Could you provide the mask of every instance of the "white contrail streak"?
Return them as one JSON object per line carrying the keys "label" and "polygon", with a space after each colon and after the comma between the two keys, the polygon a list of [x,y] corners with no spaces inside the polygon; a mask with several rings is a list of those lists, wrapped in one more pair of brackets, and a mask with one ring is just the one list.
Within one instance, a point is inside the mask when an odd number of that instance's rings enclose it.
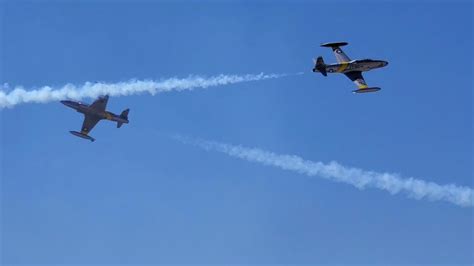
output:
{"label": "white contrail streak", "polygon": [[261,74],[233,75],[219,75],[210,77],[192,76],[180,79],[173,78],[156,81],[152,80],[131,80],[126,82],[112,83],[94,83],[88,82],[79,86],[71,84],[67,84],[59,88],[55,88],[47,86],[32,90],[27,90],[22,87],[17,87],[7,93],[6,90],[6,84],[0,91],[0,109],[7,107],[12,107],[19,104],[28,103],[43,103],[67,99],[78,100],[85,98],[95,98],[102,95],[119,96],[123,96],[147,92],[153,95],[157,93],[175,91],[192,90],[198,88],[206,88],[216,86],[269,79],[280,78],[289,74]]}
{"label": "white contrail streak", "polygon": [[204,140],[197,140],[179,136],[175,136],[174,138],[184,143],[198,146],[206,150],[212,150],[224,153],[230,156],[265,165],[277,167],[286,170],[294,171],[309,176],[317,176],[334,181],[353,185],[359,189],[370,188],[375,188],[387,191],[392,194],[406,193],[410,198],[446,201],[464,207],[470,207],[474,206],[474,190],[471,188],[452,184],[446,185],[441,185],[431,182],[413,178],[403,178],[397,174],[389,173],[381,173],[343,166],[334,161],[326,164],[322,162],[313,162],[294,155],[281,155],[255,148],[251,148]]}

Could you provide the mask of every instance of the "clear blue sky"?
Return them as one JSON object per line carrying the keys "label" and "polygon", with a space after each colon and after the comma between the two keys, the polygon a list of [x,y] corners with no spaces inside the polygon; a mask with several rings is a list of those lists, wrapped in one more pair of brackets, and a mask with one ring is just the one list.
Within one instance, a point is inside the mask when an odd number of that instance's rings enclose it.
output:
{"label": "clear blue sky", "polygon": [[[334,265],[362,263],[393,264],[473,264],[473,210],[442,202],[419,201],[373,189],[360,191],[350,186],[244,161],[185,145],[162,136],[169,132],[260,148],[283,154],[296,154],[312,161],[335,161],[368,170],[394,172],[442,184],[452,183],[472,187],[473,173],[472,140],[473,6],[470,2],[366,3],[259,2],[133,2],[52,1],[44,4],[13,1],[1,1],[0,82],[34,87],[91,81],[117,82],[132,79],[156,79],[197,74],[293,73],[303,71],[304,75],[193,91],[111,98],[108,108],[116,113],[130,106],[130,123],[117,130],[114,123],[102,122],[90,133],[98,140],[93,143],[72,136],[68,131],[80,129],[83,116],[58,103],[20,105],[14,108],[1,110],[1,254],[3,264],[202,263],[301,263]],[[383,87],[379,94],[353,95],[354,86],[346,77],[335,75],[325,77],[311,73],[312,58],[322,54],[327,62],[335,62],[331,50],[318,47],[321,42],[349,41],[345,51],[351,58],[370,58],[390,61],[388,67],[364,74],[368,85]]]}

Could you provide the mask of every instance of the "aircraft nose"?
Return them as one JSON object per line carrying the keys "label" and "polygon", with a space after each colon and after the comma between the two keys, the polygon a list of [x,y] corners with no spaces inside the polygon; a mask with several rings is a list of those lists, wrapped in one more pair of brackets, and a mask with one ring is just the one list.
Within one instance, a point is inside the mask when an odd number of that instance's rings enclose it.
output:
{"label": "aircraft nose", "polygon": [[61,103],[69,107],[74,108],[76,106],[75,102],[67,100],[64,100],[60,101]]}
{"label": "aircraft nose", "polygon": [[388,64],[388,62],[387,61],[383,61],[383,66],[387,66]]}

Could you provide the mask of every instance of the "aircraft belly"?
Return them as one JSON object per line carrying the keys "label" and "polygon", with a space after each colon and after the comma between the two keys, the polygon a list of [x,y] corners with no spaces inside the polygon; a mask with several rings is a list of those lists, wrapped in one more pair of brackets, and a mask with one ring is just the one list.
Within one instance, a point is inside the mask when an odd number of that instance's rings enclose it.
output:
{"label": "aircraft belly", "polygon": [[361,71],[361,72],[370,70],[371,68],[369,64],[353,63],[341,63],[343,64],[339,64],[331,65],[327,66],[326,71],[329,73],[345,73],[355,71]]}
{"label": "aircraft belly", "polygon": [[329,73],[338,73],[338,70],[340,66],[338,65],[331,65],[326,67],[326,71]]}
{"label": "aircraft belly", "polygon": [[87,115],[96,116],[102,117],[101,116],[96,110],[95,110],[89,107],[86,107],[82,109],[81,108],[81,112]]}
{"label": "aircraft belly", "polygon": [[370,68],[365,67],[367,66],[362,66],[356,65],[358,66],[354,66],[346,70],[345,73],[355,71],[361,71],[361,72],[369,70]]}
{"label": "aircraft belly", "polygon": [[366,64],[362,64],[356,63],[358,64],[351,64],[348,66],[344,72],[345,73],[355,71],[367,71],[369,69],[367,65]]}
{"label": "aircraft belly", "polygon": [[86,114],[89,114],[89,109],[88,107],[80,106],[76,109],[77,111],[78,112]]}

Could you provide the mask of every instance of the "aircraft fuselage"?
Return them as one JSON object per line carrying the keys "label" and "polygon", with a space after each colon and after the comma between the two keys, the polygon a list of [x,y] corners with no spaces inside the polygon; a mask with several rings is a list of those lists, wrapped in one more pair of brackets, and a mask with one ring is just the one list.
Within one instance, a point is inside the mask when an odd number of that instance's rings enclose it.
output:
{"label": "aircraft fuselage", "polygon": [[[328,64],[326,65],[326,69],[327,73],[345,73],[353,71],[358,71],[365,72],[373,69],[380,68],[385,66],[389,63],[388,62],[381,60],[364,59],[362,60],[353,60],[348,62],[333,64]],[[320,72],[316,69],[314,69],[315,72]]]}
{"label": "aircraft fuselage", "polygon": [[120,116],[108,111],[99,111],[93,108],[89,105],[78,102],[66,100],[60,102],[71,108],[76,110],[77,112],[97,117],[101,119],[102,119],[123,123],[128,123],[128,120],[125,119],[121,117]]}

